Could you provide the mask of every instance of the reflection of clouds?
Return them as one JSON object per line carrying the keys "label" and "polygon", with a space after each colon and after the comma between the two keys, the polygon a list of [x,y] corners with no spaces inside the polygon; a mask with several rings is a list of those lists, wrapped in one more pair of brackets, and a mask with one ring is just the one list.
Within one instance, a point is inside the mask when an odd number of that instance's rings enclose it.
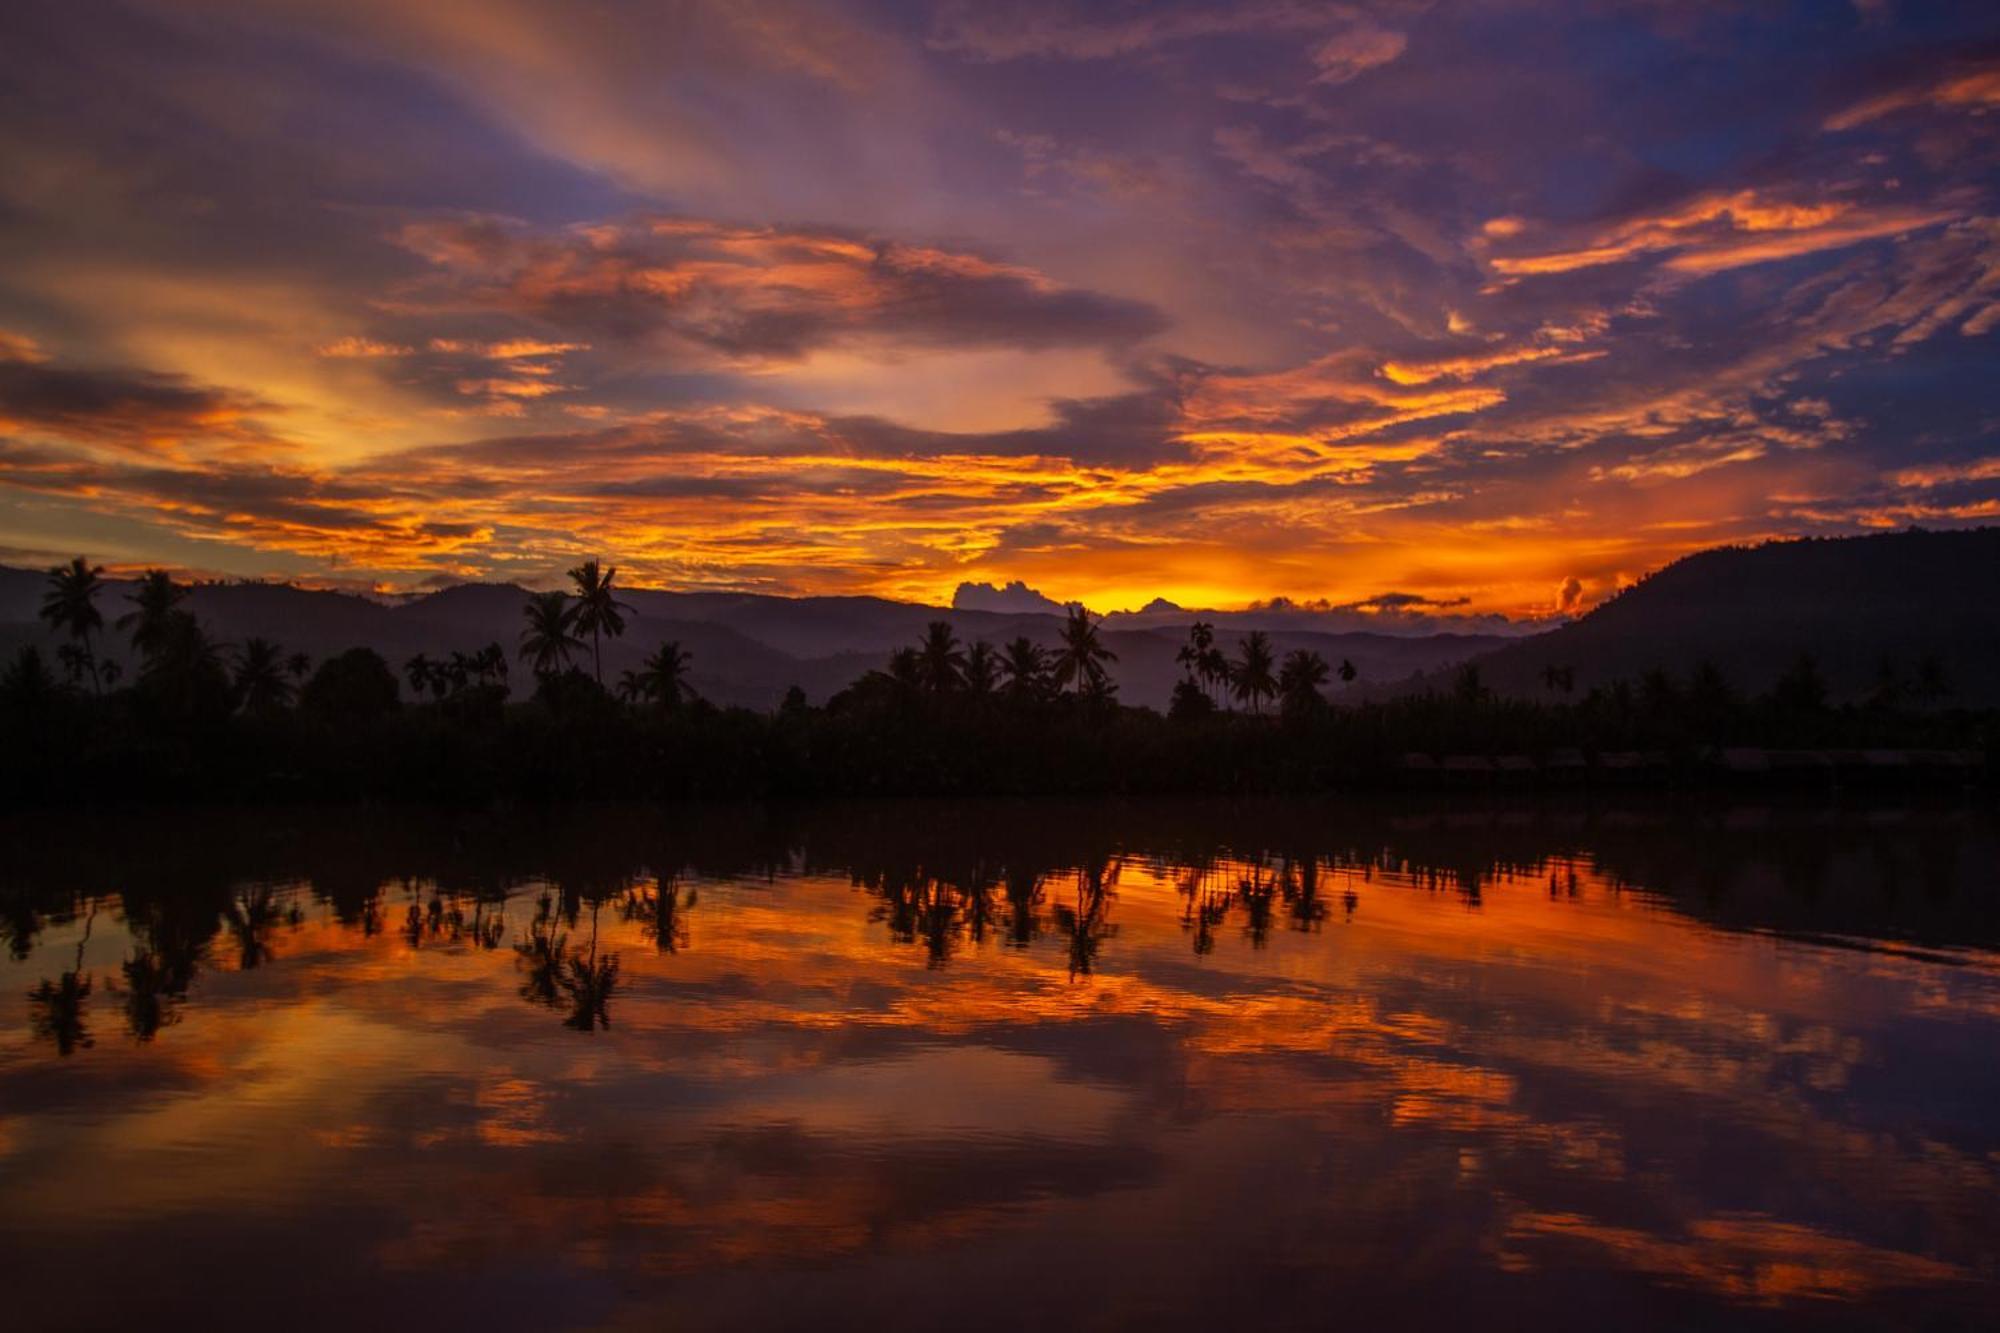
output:
{"label": "reflection of clouds", "polygon": [[[1620,1265],[1672,1284],[1696,1286],[1734,1302],[1770,1307],[1801,1299],[1856,1300],[1888,1288],[1922,1286],[1953,1280],[1963,1275],[1955,1266],[1895,1250],[1879,1248],[1800,1226],[1754,1216],[1693,1219],[1684,1237],[1669,1237],[1598,1223],[1578,1214],[1524,1213],[1509,1220],[1507,1242],[1559,1241],[1595,1247]],[[1519,1249],[1502,1254],[1519,1270],[1533,1265]]]}
{"label": "reflection of clouds", "polygon": [[[1358,898],[1312,933],[1276,925],[1252,948],[1240,903],[1223,916],[1209,953],[1193,952],[1182,887],[1278,875],[1279,857],[1215,857],[1196,875],[1169,856],[1130,856],[1102,869],[1118,885],[1090,976],[1073,978],[1062,932],[1047,926],[1029,948],[962,930],[939,968],[921,930],[900,943],[871,911],[882,891],[837,873],[702,879],[688,948],[658,952],[643,917],[597,912],[599,948],[624,962],[609,1029],[584,1039],[520,997],[512,951],[476,944],[463,898],[399,931],[405,908],[440,895],[426,879],[388,887],[372,934],[315,910],[254,970],[205,970],[179,1023],[142,1047],[104,1039],[77,1068],[174,1071],[96,1088],[109,1113],[89,1126],[15,1114],[9,1165],[41,1225],[75,1235],[114,1217],[299,1216],[337,1201],[387,1216],[376,1261],[408,1271],[526,1249],[578,1270],[687,1277],[726,1268],[993,1244],[1088,1206],[1202,1210],[1222,1198],[1219,1175],[1256,1180],[1306,1141],[1343,1183],[1292,1219],[1300,1255],[1353,1227],[1422,1227],[1446,1190],[1471,1243],[1514,1273],[1540,1272],[1587,1252],[1641,1277],[1747,1305],[1872,1298],[1974,1272],[1997,1181],[1975,1146],[1877,1126],[1887,1091],[1872,1076],[1907,1012],[1978,1034],[1995,1014],[1992,975],[1941,971],[1930,957],[1824,949],[1705,929],[1576,856],[1452,873],[1391,858],[1317,868],[1317,893]],[[517,883],[502,911],[511,943],[560,877]],[[48,1066],[46,1051],[0,1046],[0,1097]],[[1926,1255],[1879,1222],[1889,1208],[1925,1217]],[[1075,898],[1076,871],[1047,876],[1044,911]],[[1807,1215],[1790,1215],[1803,1179],[1820,1192]],[[1450,829],[1417,822],[1406,837],[1445,837]],[[1715,1180],[1709,1153],[1742,1165]],[[123,956],[115,930],[93,946]]]}

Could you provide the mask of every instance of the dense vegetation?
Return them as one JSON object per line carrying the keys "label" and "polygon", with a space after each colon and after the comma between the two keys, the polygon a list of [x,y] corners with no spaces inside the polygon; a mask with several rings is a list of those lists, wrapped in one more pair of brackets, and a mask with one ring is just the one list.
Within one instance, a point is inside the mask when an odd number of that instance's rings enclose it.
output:
{"label": "dense vegetation", "polygon": [[[1994,753],[1995,715],[1950,707],[1951,684],[1934,664],[1885,662],[1868,700],[1834,708],[1814,661],[1802,655],[1769,693],[1745,698],[1712,666],[1680,679],[1662,671],[1577,694],[1569,671],[1548,668],[1544,700],[1499,699],[1466,667],[1444,690],[1349,708],[1329,705],[1321,688],[1353,670],[1301,649],[1278,659],[1265,635],[1251,631],[1229,652],[1197,623],[1180,658],[1185,673],[1167,714],[1119,705],[1096,622],[1076,611],[1052,652],[1028,641],[962,644],[943,622],[820,707],[796,691],[770,713],[710,706],[688,687],[689,654],[670,641],[609,685],[599,677],[602,641],[626,630],[613,570],[589,560],[571,572],[575,592],[531,595],[514,661],[499,643],[393,665],[364,647],[312,662],[262,638],[224,646],[181,606],[187,590],[161,571],[148,572],[109,631],[98,604],[102,572],[81,559],[51,571],[42,617],[67,638],[54,667],[28,647],[0,673],[0,795],[18,801],[408,797],[478,801],[506,797],[1293,791],[1414,779],[1406,755],[1503,755],[1559,761],[1609,753],[1654,752],[1646,770],[1662,779],[1698,780],[1719,747],[1946,747]],[[142,667],[127,681],[96,655],[106,632],[128,634]],[[516,667],[533,682],[520,700],[512,693]]]}

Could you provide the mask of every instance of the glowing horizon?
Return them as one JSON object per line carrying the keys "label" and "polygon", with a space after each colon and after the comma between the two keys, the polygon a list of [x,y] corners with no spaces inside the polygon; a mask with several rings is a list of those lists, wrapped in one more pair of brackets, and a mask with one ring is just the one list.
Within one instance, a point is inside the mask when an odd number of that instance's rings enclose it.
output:
{"label": "glowing horizon", "polygon": [[0,20],[0,236],[0,564],[45,565],[82,552],[107,565],[406,592],[471,579],[547,585],[581,557],[614,561],[632,586],[948,600],[957,584],[1024,582],[1059,601],[1230,609],[1278,597],[1349,605],[1399,593],[1470,613],[1535,618],[1588,606],[1691,550],[1769,538],[2000,521],[2000,135],[2000,18],[1922,4],[1544,14],[1519,5],[1207,3],[706,2],[660,10],[516,0],[307,0],[276,15],[246,0],[143,1],[15,13]]}

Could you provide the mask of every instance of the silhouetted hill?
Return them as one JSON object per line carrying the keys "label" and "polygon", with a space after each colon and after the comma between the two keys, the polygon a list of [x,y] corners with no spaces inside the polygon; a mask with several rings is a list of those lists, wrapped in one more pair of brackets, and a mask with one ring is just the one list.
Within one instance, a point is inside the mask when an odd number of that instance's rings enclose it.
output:
{"label": "silhouetted hill", "polygon": [[[1057,642],[1063,619],[1051,614],[956,610],[868,597],[801,597],[632,589],[620,593],[631,609],[626,635],[603,645],[606,682],[640,663],[662,640],[676,640],[692,654],[692,684],[715,702],[769,708],[795,683],[819,703],[920,637],[929,621],[944,619],[966,640],[985,639],[997,646],[1021,634],[1046,647]],[[398,668],[418,652],[436,656],[498,642],[512,655],[519,640],[526,591],[512,584],[464,584],[394,603],[354,594],[258,583],[198,584],[186,606],[226,643],[261,636],[318,660],[358,644],[376,649]],[[1403,636],[1282,630],[1272,635],[1279,653],[1309,647],[1337,665],[1344,657],[1354,662],[1364,682],[1395,680],[1458,663],[1504,640],[1486,635]],[[1185,638],[1186,622],[1107,631],[1103,641],[1120,658],[1113,672],[1124,702],[1163,707],[1181,671],[1174,658]],[[36,620],[46,578],[42,571],[0,568],[0,652],[31,642],[55,645]],[[99,650],[131,667],[122,636],[109,628],[125,610],[131,582],[112,580],[99,602],[108,628]],[[1239,633],[1221,626],[1217,638],[1233,653]],[[525,673],[516,668],[516,684],[526,686]]]}
{"label": "silhouetted hill", "polygon": [[1568,626],[1494,650],[1476,659],[1485,684],[1503,694],[1548,698],[1543,672],[1550,666],[1573,669],[1575,693],[1621,678],[1636,680],[1654,668],[1684,676],[1703,660],[1714,663],[1739,692],[1766,692],[1803,651],[1813,656],[1836,702],[1860,697],[1873,689],[1885,658],[1906,682],[1914,678],[1924,657],[1941,663],[1954,703],[1979,706],[2000,703],[2000,527],[1951,532],[1912,531],[1863,537],[1775,542],[1756,547],[1714,549],[1672,563]]}

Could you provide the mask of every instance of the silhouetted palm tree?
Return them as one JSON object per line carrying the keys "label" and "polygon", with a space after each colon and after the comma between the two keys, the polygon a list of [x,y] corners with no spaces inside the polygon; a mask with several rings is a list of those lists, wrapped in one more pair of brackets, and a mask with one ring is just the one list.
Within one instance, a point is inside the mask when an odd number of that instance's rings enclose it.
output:
{"label": "silhouetted palm tree", "polygon": [[582,641],[570,631],[576,612],[563,593],[557,591],[531,594],[523,610],[528,626],[521,635],[521,656],[530,662],[534,673],[541,677],[552,676],[568,667],[570,653],[582,647]]}
{"label": "silhouetted palm tree", "polygon": [[926,691],[933,694],[951,693],[964,685],[965,656],[949,622],[933,621],[927,627],[926,633],[918,648],[920,678]]}
{"label": "silhouetted palm tree", "polygon": [[967,690],[977,696],[984,696],[992,693],[998,681],[1000,669],[1000,661],[992,645],[984,640],[977,640],[967,649],[964,676]]}
{"label": "silhouetted palm tree", "polygon": [[1918,662],[1913,693],[1919,703],[1926,706],[1935,705],[1950,697],[1953,692],[1948,676],[1941,658],[1934,654],[1923,656]]}
{"label": "silhouetted palm tree", "polygon": [[185,611],[170,611],[148,640],[147,658],[140,677],[140,685],[166,704],[170,712],[185,718],[212,709],[227,712],[230,704],[230,682],[223,664],[223,646],[214,641],[196,618]]}
{"label": "silhouetted palm tree", "polygon": [[1042,649],[1025,636],[1018,636],[1007,645],[1001,658],[1000,667],[1006,679],[1005,693],[1008,698],[1016,702],[1027,702],[1040,698],[1046,689],[1046,659]]}
{"label": "silhouetted palm tree", "polygon": [[419,653],[406,661],[404,666],[405,674],[413,694],[420,700],[431,691],[433,679],[437,666],[426,654]]}
{"label": "silhouetted palm tree", "polygon": [[286,670],[296,683],[302,683],[312,673],[313,661],[309,654],[302,651],[293,653],[286,659]]}
{"label": "silhouetted palm tree", "polygon": [[602,685],[601,638],[621,636],[626,628],[622,612],[633,609],[616,600],[614,594],[616,567],[602,568],[594,557],[567,572],[575,586],[577,603],[574,613],[574,624],[577,632],[589,634],[592,642],[594,671],[598,683]]}
{"label": "silhouetted palm tree", "polygon": [[1274,697],[1277,691],[1277,682],[1273,673],[1274,657],[1267,632],[1253,629],[1239,644],[1241,655],[1230,669],[1230,687],[1237,701],[1248,703],[1253,712],[1260,712],[1262,701]]}
{"label": "silhouetted palm tree", "polygon": [[293,689],[281,666],[281,651],[277,645],[259,636],[245,641],[238,656],[234,681],[234,687],[239,706],[245,713],[263,715],[282,710],[290,701]]}
{"label": "silhouetted palm tree", "polygon": [[142,575],[136,591],[125,599],[136,608],[119,618],[115,626],[121,630],[130,629],[132,646],[143,656],[150,657],[159,649],[168,634],[171,621],[180,602],[189,595],[189,589],[174,582],[166,570],[150,569]]}
{"label": "silhouetted palm tree", "polygon": [[1061,642],[1055,653],[1052,672],[1054,684],[1059,690],[1073,682],[1078,694],[1102,692],[1107,680],[1104,662],[1116,662],[1117,656],[1101,644],[1097,626],[1082,607],[1072,607],[1062,632]]}
{"label": "silhouetted palm tree", "polygon": [[686,698],[697,697],[686,679],[692,656],[676,641],[665,641],[645,660],[639,676],[643,697],[649,698],[662,709],[671,710],[678,708]]}
{"label": "silhouetted palm tree", "polygon": [[102,588],[102,568],[90,565],[79,555],[70,564],[48,570],[48,586],[40,610],[40,617],[56,631],[66,633],[81,644],[83,665],[90,675],[94,693],[101,693],[101,683],[96,667],[92,635],[104,622],[94,601]]}
{"label": "silhouetted palm tree", "polygon": [[1289,714],[1298,715],[1310,712],[1325,703],[1319,689],[1330,677],[1330,667],[1318,653],[1305,649],[1296,649],[1287,654],[1279,673],[1278,684],[1284,710]]}
{"label": "silhouetted palm tree", "polygon": [[1208,654],[1213,650],[1213,627],[1209,622],[1197,621],[1190,626],[1187,641],[1176,653],[1176,662],[1183,667],[1187,680],[1201,680],[1205,688],[1207,682],[1206,669]]}

